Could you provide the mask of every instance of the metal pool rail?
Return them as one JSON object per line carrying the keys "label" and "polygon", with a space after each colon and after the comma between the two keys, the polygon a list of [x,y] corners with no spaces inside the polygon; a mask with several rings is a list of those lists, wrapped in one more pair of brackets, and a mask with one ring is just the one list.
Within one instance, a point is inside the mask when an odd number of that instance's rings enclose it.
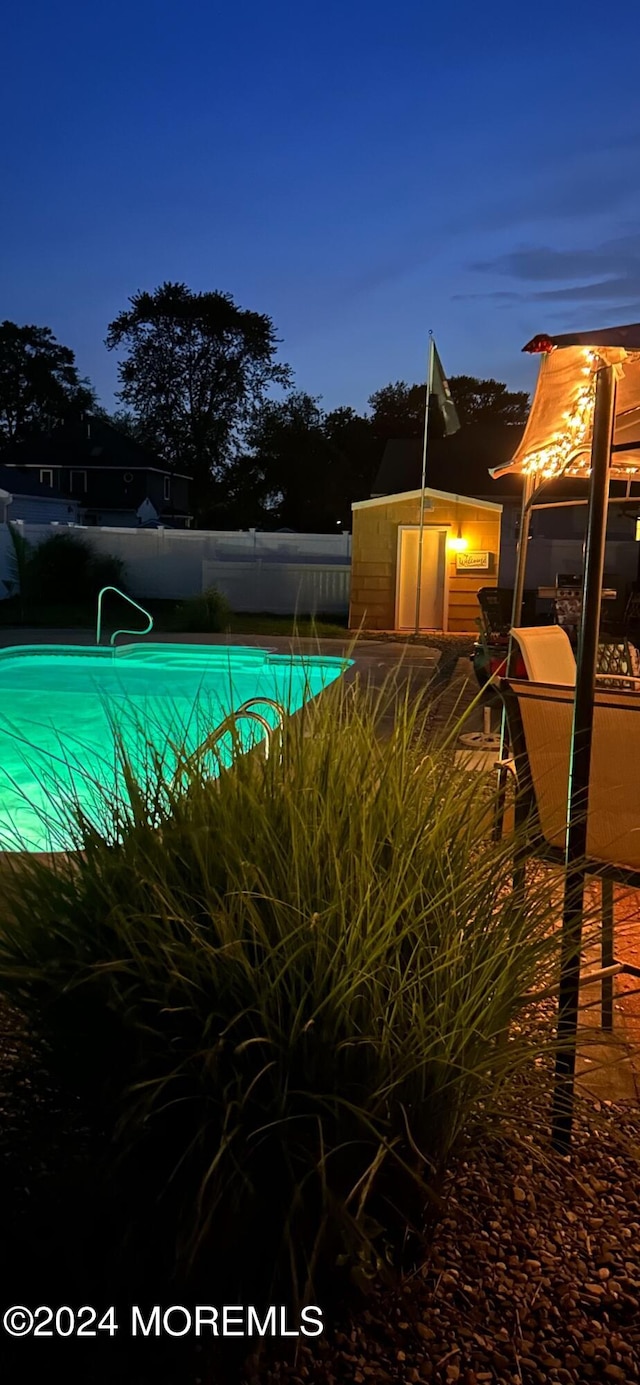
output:
{"label": "metal pool rail", "polygon": [[115,593],[144,615],[148,621],[148,626],[143,630],[118,629],[110,637],[110,643],[113,647],[118,634],[136,634],[147,635],[153,628],[153,617],[135,601],[115,586],[105,586],[98,594],[96,637],[96,645],[100,645],[102,617],[102,604],[104,595],[110,591]]}
{"label": "metal pool rail", "polygon": [[[257,722],[263,729],[265,734],[265,758],[269,758],[272,736],[276,730],[281,731],[286,720],[286,712],[282,705],[269,697],[257,697],[248,700],[238,708],[231,711],[217,727],[206,737],[192,754],[185,760],[182,770],[188,770],[205,755],[213,750],[218,742],[227,732],[235,732],[238,720],[244,719]],[[276,728],[261,714],[255,710],[256,705],[267,705],[276,711],[279,724]]]}

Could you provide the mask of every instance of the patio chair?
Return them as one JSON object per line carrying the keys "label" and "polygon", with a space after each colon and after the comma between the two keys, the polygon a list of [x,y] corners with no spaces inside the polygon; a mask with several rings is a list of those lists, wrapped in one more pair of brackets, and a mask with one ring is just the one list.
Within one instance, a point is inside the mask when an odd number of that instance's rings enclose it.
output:
{"label": "patio chair", "polygon": [[[479,634],[474,644],[472,660],[475,673],[480,687],[484,687],[495,675],[505,675],[509,643],[513,597],[513,590],[509,588],[485,587],[476,592],[481,614],[478,622]],[[532,622],[535,618],[536,591],[525,591],[523,598],[523,618]],[[512,671],[516,677],[525,676],[524,664],[519,660]]]}
{"label": "patio chair", "polygon": [[627,602],[624,613],[623,622],[625,635],[636,647],[640,642],[640,592],[634,588],[630,593]]}
{"label": "patio chair", "polygon": [[510,627],[513,592],[510,588],[492,587],[483,587],[478,590],[477,597],[481,613],[481,626],[482,632],[487,638],[499,636],[508,637]]}
{"label": "patio chair", "polygon": [[617,686],[622,688],[640,686],[640,655],[634,643],[624,635],[612,636],[609,632],[599,641],[598,658],[598,679],[602,682],[606,681],[609,686]]}
{"label": "patio chair", "polygon": [[[574,653],[567,631],[559,626],[514,628],[512,633],[520,649],[527,676],[531,681],[575,686],[576,666]],[[599,641],[597,681],[599,685],[631,689],[640,688],[640,665],[636,652],[626,640],[605,638]]]}
{"label": "patio chair", "polygon": [[559,625],[553,626],[513,627],[512,634],[520,649],[528,678],[535,682],[546,682],[571,686],[575,685],[576,664],[572,647],[566,631]]}
{"label": "patio chair", "polygon": [[[585,872],[602,879],[602,966],[585,980],[602,982],[602,1028],[613,1028],[613,976],[624,973],[640,979],[640,969],[614,958],[613,884],[619,882],[640,890],[640,792],[637,767],[640,757],[640,695],[627,690],[597,688],[595,698]],[[563,866],[564,860],[574,694],[571,685],[537,681],[501,680],[500,691],[505,705],[516,785],[516,825],[524,832],[525,844],[519,851],[520,866],[529,855]]]}

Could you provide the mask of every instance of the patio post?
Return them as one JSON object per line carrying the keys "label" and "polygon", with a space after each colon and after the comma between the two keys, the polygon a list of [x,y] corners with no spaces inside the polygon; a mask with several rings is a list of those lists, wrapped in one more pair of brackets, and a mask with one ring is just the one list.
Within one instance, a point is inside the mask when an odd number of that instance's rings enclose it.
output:
{"label": "patio post", "polygon": [[[516,551],[516,565],[511,616],[511,629],[520,623],[525,582],[527,554],[531,515],[531,504],[536,480],[531,472],[523,475],[523,484],[519,533]],[[503,766],[509,750],[506,710],[503,704],[501,718],[500,745],[500,757],[493,825],[493,839],[500,840],[503,831],[506,803],[507,769]],[[505,672],[507,677],[513,676],[515,660],[516,648],[510,629]]]}
{"label": "patio post", "polygon": [[556,1059],[552,1115],[552,1143],[557,1152],[566,1153],[570,1144],[573,1114],[580,971],[587,837],[587,820],[601,596],[604,567],[611,453],[615,415],[616,378],[614,365],[598,369],[594,414],[581,618],[576,667],[576,684],[569,768],[569,785],[565,859],[565,872]]}
{"label": "patio post", "polygon": [[[535,486],[535,476],[531,473],[525,473],[523,477],[523,486],[519,536],[516,555],[516,566],[512,607],[511,626],[518,626],[521,618],[525,583],[527,554],[531,517],[531,503]],[[512,674],[511,664],[512,660],[513,641],[510,635],[507,670],[508,674]]]}

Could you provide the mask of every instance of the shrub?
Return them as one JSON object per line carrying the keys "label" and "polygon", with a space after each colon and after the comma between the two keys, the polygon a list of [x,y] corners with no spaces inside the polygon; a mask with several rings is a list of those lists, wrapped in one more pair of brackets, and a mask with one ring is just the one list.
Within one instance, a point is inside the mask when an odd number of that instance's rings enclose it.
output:
{"label": "shrub", "polygon": [[176,629],[188,633],[220,632],[226,629],[229,623],[230,609],[225,597],[214,588],[209,588],[199,595],[180,603],[175,614]]}
{"label": "shrub", "polygon": [[30,599],[46,604],[95,600],[101,587],[112,584],[123,586],[125,565],[118,557],[95,553],[90,543],[81,536],[66,531],[48,536],[31,554],[28,565],[27,582]]}
{"label": "shrub", "polygon": [[106,586],[115,586],[126,591],[126,566],[123,560],[115,555],[92,552],[88,570],[88,588],[92,597],[97,598],[100,590]]}
{"label": "shrub", "polygon": [[278,753],[246,755],[208,781],[192,762],[182,786],[129,785],[129,801],[112,803],[112,831],[77,827],[82,855],[49,865],[33,858],[7,874],[4,892],[8,916],[0,942],[0,982],[78,1085],[83,1076],[113,1119],[130,1214],[139,1236],[146,1206],[168,1257],[207,1268],[209,1289],[224,1284],[225,1302],[277,1302],[276,1291],[299,1296],[339,1283],[338,1266],[348,1267],[359,1281],[399,1261],[408,1227],[421,1234],[427,1208],[438,1204],[444,1171],[462,1136],[480,1138],[498,1118],[515,1076],[540,1043],[524,1022],[528,992],[545,984],[555,952],[547,885],[529,891],[526,908],[511,887],[509,850],[485,832],[490,795],[479,777],[453,765],[449,748],[426,742],[426,710],[395,697],[393,731],[380,738],[376,730],[389,701],[340,682],[286,723]]}

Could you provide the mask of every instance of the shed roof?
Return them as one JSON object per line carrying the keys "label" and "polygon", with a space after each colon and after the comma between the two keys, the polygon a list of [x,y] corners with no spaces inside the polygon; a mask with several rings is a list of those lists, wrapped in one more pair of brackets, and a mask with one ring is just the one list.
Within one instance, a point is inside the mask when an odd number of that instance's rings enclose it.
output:
{"label": "shed roof", "polygon": [[[425,487],[424,494],[427,499],[442,500],[451,502],[458,505],[467,505],[473,508],[483,508],[500,513],[503,508],[502,504],[473,497],[456,494]],[[421,497],[421,488],[413,490],[379,496],[366,500],[353,502],[351,507],[353,511],[367,508],[396,503]]]}

